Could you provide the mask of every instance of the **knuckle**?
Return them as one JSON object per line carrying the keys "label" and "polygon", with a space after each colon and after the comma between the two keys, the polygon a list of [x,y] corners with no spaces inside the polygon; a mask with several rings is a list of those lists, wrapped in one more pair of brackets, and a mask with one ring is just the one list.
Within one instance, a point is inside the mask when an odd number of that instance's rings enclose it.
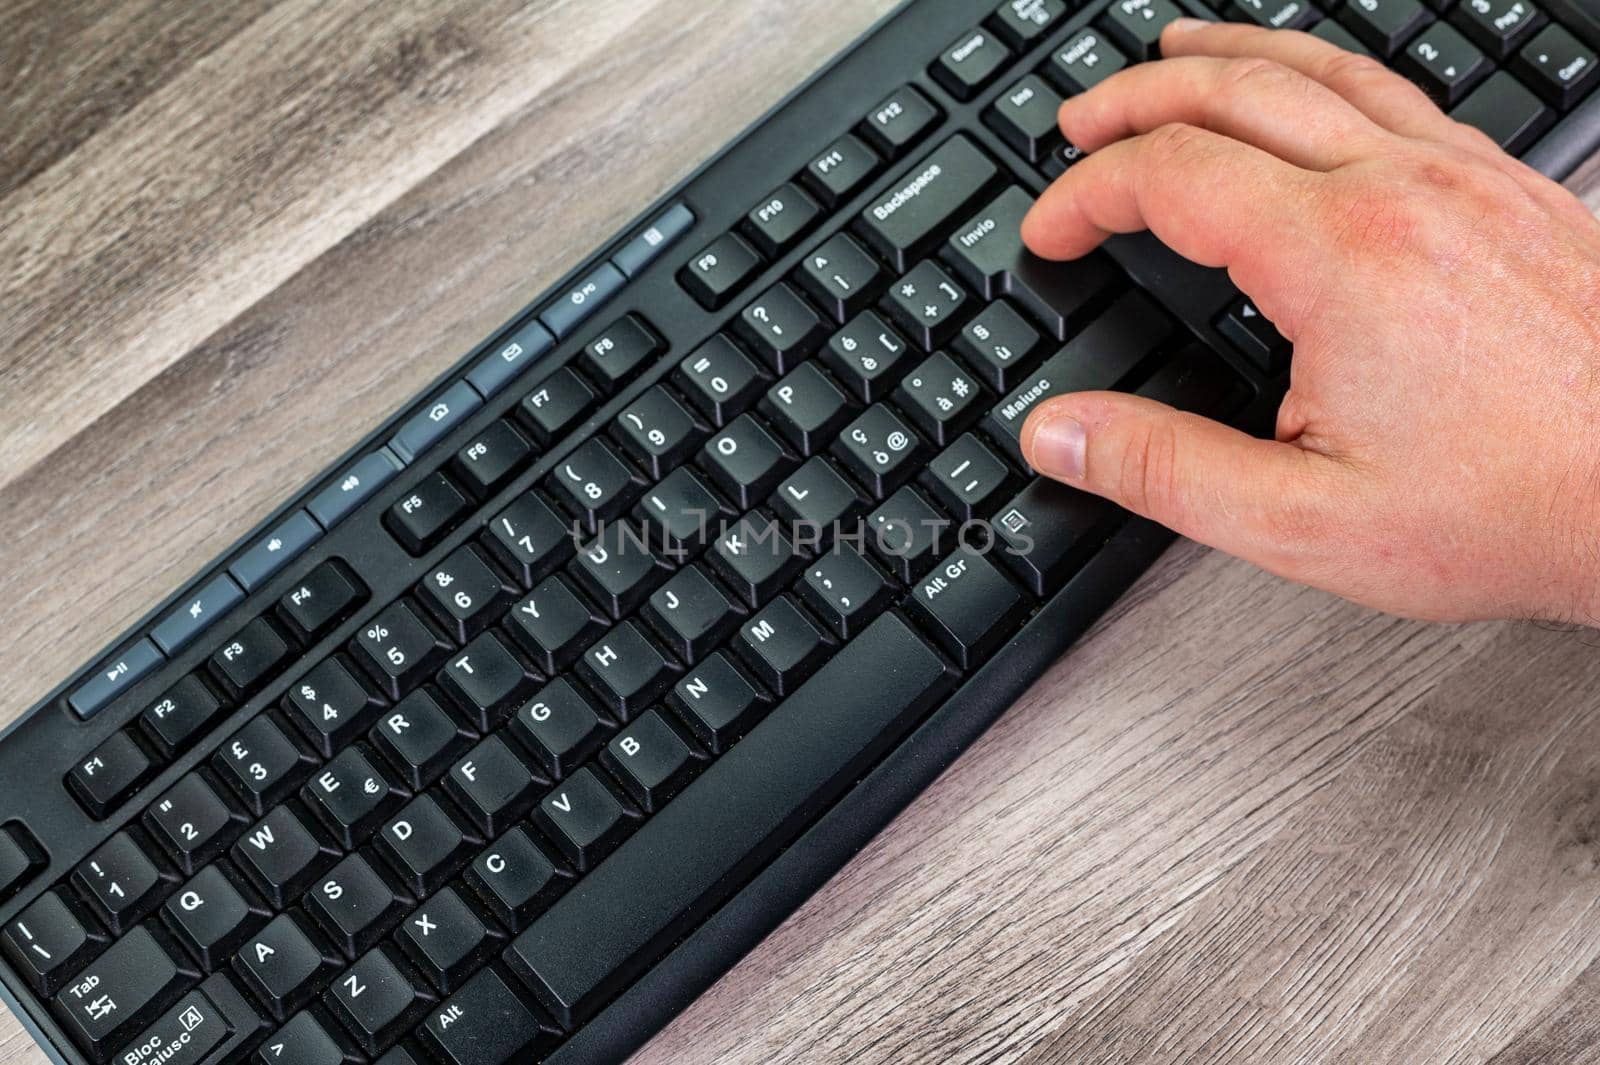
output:
{"label": "knuckle", "polygon": [[1413,252],[1423,225],[1419,206],[1404,190],[1394,187],[1395,182],[1364,178],[1337,182],[1332,185],[1321,210],[1323,221],[1336,247],[1352,257],[1384,261],[1385,257],[1406,258]]}
{"label": "knuckle", "polygon": [[1341,51],[1324,60],[1319,71],[1319,79],[1337,91],[1368,84],[1375,80],[1392,81],[1398,84],[1408,84],[1373,58],[1355,53]]}
{"label": "knuckle", "polygon": [[1149,134],[1146,140],[1146,149],[1156,166],[1166,166],[1195,154],[1203,148],[1203,135],[1197,127],[1179,123],[1169,123],[1158,127]]}

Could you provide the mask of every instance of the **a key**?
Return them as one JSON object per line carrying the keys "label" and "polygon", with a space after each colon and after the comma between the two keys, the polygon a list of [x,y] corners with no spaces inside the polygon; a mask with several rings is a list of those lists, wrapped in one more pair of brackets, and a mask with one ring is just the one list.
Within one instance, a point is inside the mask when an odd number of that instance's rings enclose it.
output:
{"label": "a key", "polygon": [[803,579],[797,585],[798,598],[830,627],[833,633],[842,639],[848,639],[860,633],[892,599],[894,589],[878,569],[853,548],[840,543],[807,566]]}
{"label": "a key", "polygon": [[1023,597],[1013,583],[983,554],[964,546],[951,553],[913,586],[910,605],[912,615],[961,667],[971,669],[982,663],[1002,641],[1007,632],[1022,620]]}
{"label": "a key", "polygon": [[971,375],[943,352],[936,352],[905,377],[896,395],[899,406],[909,414],[923,432],[940,446],[949,443],[986,405],[986,394]]}
{"label": "a key", "polygon": [[538,1020],[493,968],[479,973],[456,994],[433,1009],[421,1031],[432,1054],[448,1065],[504,1065],[535,1060],[549,1041]]}
{"label": "a key", "polygon": [[582,367],[591,379],[599,383],[607,394],[614,392],[633,378],[665,349],[665,344],[639,315],[629,314],[613,324],[586,346],[579,360]]}
{"label": "a key", "polygon": [[1429,25],[1410,41],[1397,65],[1399,69],[1413,79],[1444,109],[1452,108],[1492,69],[1492,63],[1470,42],[1449,24],[1441,21]]}
{"label": "a key", "polygon": [[1014,478],[1011,468],[999,458],[974,434],[967,432],[931,461],[921,479],[941,505],[959,520],[964,522],[985,517],[1002,501]]}
{"label": "a key", "polygon": [[417,908],[401,927],[398,939],[408,955],[441,992],[448,992],[459,985],[460,980],[490,955],[498,945],[498,931],[484,924],[453,888],[447,888]]}
{"label": "a key", "polygon": [[522,664],[495,633],[485,632],[476,638],[461,651],[451,655],[438,677],[439,686],[477,730],[487,732],[499,727],[537,680],[537,674]]}
{"label": "a key", "polygon": [[410,605],[403,601],[391,604],[358,630],[352,645],[352,653],[390,698],[400,698],[438,668],[452,649],[451,644],[420,619]]}
{"label": "a key", "polygon": [[719,426],[726,424],[756,401],[767,382],[754,364],[725,336],[719,333],[682,360],[675,371],[675,379],[693,404]]}
{"label": "a key", "polygon": [[424,897],[436,890],[468,860],[472,852],[472,841],[455,821],[431,795],[423,795],[416,798],[382,829],[377,838],[377,849],[416,897]]}
{"label": "a key", "polygon": [[862,127],[868,138],[879,152],[891,158],[899,155],[927,133],[937,122],[940,116],[938,110],[914,87],[907,85],[898,89],[868,112]]}
{"label": "a key", "polygon": [[832,452],[857,479],[870,490],[874,498],[884,498],[914,473],[923,448],[920,438],[900,421],[897,415],[884,404],[876,404],[868,408],[844,429],[834,443]]}
{"label": "a key", "polygon": [[720,753],[751,729],[769,706],[768,696],[726,652],[717,652],[690,670],[666,697],[666,702],[695,737],[713,753]]}
{"label": "a key", "polygon": [[812,361],[797,367],[769,389],[760,404],[759,411],[802,456],[824,449],[855,410],[840,388]]}
{"label": "a key", "polygon": [[1597,62],[1595,51],[1580,42],[1562,26],[1552,24],[1545,27],[1517,53],[1512,63],[1512,69],[1548,103],[1563,110],[1570,108],[1589,92],[1595,81]]}
{"label": "a key", "polygon": [[213,758],[212,764],[223,779],[245,803],[249,812],[258,816],[293,792],[311,768],[313,760],[292,741],[271,717],[263,715],[255,718],[222,747]]}
{"label": "a key", "polygon": [[294,1016],[291,1021],[269,1037],[257,1051],[253,1059],[254,1065],[353,1065],[353,1056],[327,1026],[313,1012],[307,1011]]}
{"label": "a key", "polygon": [[780,517],[790,522],[797,543],[805,541],[820,542],[828,535],[864,512],[865,504],[856,490],[827,457],[816,454],[780,484],[771,497],[771,505]]}
{"label": "a key", "polygon": [[381,947],[365,955],[334,980],[323,1001],[368,1055],[376,1056],[420,1019],[433,1001],[433,995],[421,989],[409,974]]}
{"label": "a key", "polygon": [[320,663],[289,688],[284,702],[287,714],[323,757],[328,757],[371,727],[383,706],[339,657],[331,657]]}
{"label": "a key", "polygon": [[530,587],[550,574],[570,557],[574,549],[572,533],[567,522],[537,494],[530,492],[519,496],[489,522],[486,541],[493,555],[518,577],[524,587]]}
{"label": "a key", "polygon": [[604,628],[604,623],[591,606],[578,595],[564,577],[554,576],[546,579],[512,608],[505,628],[516,642],[548,676],[569,666]]}
{"label": "a key", "polygon": [[279,910],[285,909],[302,894],[334,859],[337,853],[335,848],[323,842],[314,829],[305,824],[292,807],[284,805],[275,808],[262,820],[247,830],[232,851],[233,863],[248,877],[255,888]]}
{"label": "a key", "polygon": [[336,970],[335,959],[328,958],[295,916],[282,913],[248,940],[233,960],[235,970],[250,991],[273,1018],[282,1021],[308,1003]]}
{"label": "a key", "polygon": [[1046,76],[1068,95],[1087,91],[1127,65],[1127,57],[1092,27],[1086,27],[1071,37],[1052,54],[1050,62],[1044,69]]}
{"label": "a key", "polygon": [[1450,112],[1452,118],[1476,127],[1489,136],[1505,151],[1516,156],[1533,144],[1555,121],[1555,114],[1509,72],[1497,71]]}
{"label": "a key", "polygon": [[743,310],[736,322],[737,333],[750,349],[774,372],[782,374],[813,354],[827,338],[830,327],[787,283],[781,283],[764,293]]}
{"label": "a key", "polygon": [[1530,0],[1468,0],[1456,8],[1452,20],[1469,38],[1495,60],[1504,62],[1545,20],[1543,14]]}
{"label": "a key", "polygon": [[835,141],[808,164],[803,176],[809,188],[818,195],[827,207],[834,207],[855,193],[878,172],[881,162],[877,155],[854,135],[846,134]]}
{"label": "a key", "polygon": [[487,498],[523,469],[533,459],[533,449],[509,421],[501,420],[490,424],[456,453],[454,463],[460,479],[477,499]]}
{"label": "a key", "polygon": [[155,1015],[177,1000],[195,976],[145,928],[138,928],[124,936],[78,974],[55,998],[55,1012],[67,1031],[94,1058],[102,1060],[107,1052],[121,1046],[127,1037],[143,1029]]}
{"label": "a key", "polygon": [[363,855],[353,854],[341,861],[316,882],[308,893],[306,908],[321,928],[348,958],[354,958],[379,942],[400,919],[408,908],[408,901],[371,864]]}
{"label": "a key", "polygon": [[656,385],[644,393],[620,413],[613,423],[612,433],[628,454],[642,466],[650,477],[658,480],[694,452],[701,435],[700,426],[664,385]]}
{"label": "a key", "polygon": [[884,277],[882,267],[848,233],[839,233],[831,237],[802,260],[798,277],[802,288],[839,322],[844,322],[871,303],[876,289]]}
{"label": "a key", "polygon": [[366,601],[369,593],[363,583],[340,562],[330,559],[318,565],[280,599],[278,606],[279,615],[301,642],[312,643],[319,639]]}
{"label": "a key", "polygon": [[657,711],[653,709],[625,728],[601,753],[601,760],[637,804],[646,811],[655,811],[672,798],[687,781],[694,767],[691,750]]}
{"label": "a key", "polygon": [[139,720],[141,731],[163,756],[170,759],[210,727],[223,708],[216,695],[207,687],[197,673],[185,677],[141,713]]}
{"label": "a key", "polygon": [[651,550],[648,526],[641,528],[627,522],[615,521],[606,525],[595,538],[580,547],[572,571],[581,590],[613,618],[620,618],[632,612],[671,570]]}
{"label": "a key", "polygon": [[911,349],[909,342],[885,323],[876,312],[869,310],[863,312],[832,337],[820,357],[855,400],[871,403],[888,395],[909,361]]}
{"label": "a key", "polygon": [[942,52],[931,69],[935,79],[958,100],[969,100],[993,78],[1011,58],[1011,52],[998,38],[980,28],[964,34]]}
{"label": "a key", "polygon": [[677,669],[648,639],[634,621],[623,621],[591,645],[579,661],[579,674],[604,701],[609,709],[626,720],[647,706],[672,682]]}
{"label": "a key", "polygon": [[1183,12],[1170,0],[1114,0],[1105,13],[1104,24],[1107,31],[1121,50],[1138,61],[1159,58],[1159,38],[1165,26],[1183,16]]}
{"label": "a key", "polygon": [[992,523],[999,540],[997,555],[1029,592],[1041,598],[1053,593],[1082,563],[1119,512],[1111,503],[1056,482],[1037,478],[998,511]]}
{"label": "a key", "polygon": [[445,474],[435,471],[424,478],[390,508],[385,518],[385,524],[398,541],[412,555],[421,555],[433,547],[459,523],[469,507],[466,497]]}
{"label": "a key", "polygon": [[931,249],[951,223],[955,222],[999,177],[998,167],[963,134],[957,134],[941,145],[901,180],[862,212],[857,223],[858,231],[898,271],[905,271]]}
{"label": "a key", "polygon": [[204,777],[197,773],[192,773],[182,779],[155,802],[146,813],[145,822],[152,836],[185,874],[192,874],[225,849],[238,823],[228,807]]}
{"label": "a key", "polygon": [[536,798],[534,777],[527,767],[498,736],[490,736],[481,742],[453,767],[445,779],[446,789],[473,823],[481,836],[490,838],[505,831],[530,809]]}
{"label": "a key", "polygon": [[563,367],[553,372],[531,391],[521,402],[519,412],[524,424],[530,429],[537,443],[547,446],[567,433],[588,415],[596,400],[594,393],[570,367]]}
{"label": "a key", "polygon": [[464,880],[489,909],[499,923],[513,932],[519,931],[561,893],[567,881],[525,828],[516,826],[488,847],[468,868]]}
{"label": "a key", "polygon": [[778,589],[787,583],[805,562],[806,557],[785,534],[780,523],[753,511],[729,526],[716,540],[709,554],[711,565],[726,584],[747,606],[755,607],[766,601]]}
{"label": "a key", "polygon": [[471,747],[472,738],[437,702],[427,690],[420,690],[402,700],[383,716],[369,734],[370,740],[387,761],[399,772],[404,783],[412,790],[425,788],[441,775],[455,759]]}
{"label": "a key", "polygon": [[[68,786],[85,810],[97,820],[101,819],[133,793],[152,773],[154,768],[148,755],[143,752],[126,729],[113,734],[73,767],[67,776]],[[0,896],[9,885],[5,876],[4,861],[0,861]],[[0,859],[4,857],[8,840],[0,834]]]}
{"label": "a key", "polygon": [[229,878],[221,863],[208,866],[177,890],[163,907],[163,918],[166,924],[209,973],[219,969],[271,916],[264,912],[264,908],[248,899],[242,887]]}
{"label": "a key", "polygon": [[512,735],[528,750],[547,778],[560,779],[587,759],[602,742],[602,725],[595,710],[581,692],[564,676],[552,681],[532,697],[516,714],[510,730]]}
{"label": "a key", "polygon": [[536,808],[533,820],[557,846],[574,868],[582,872],[588,871],[620,843],[628,828],[628,819],[619,801],[591,769],[583,768],[574,773],[545,797]]}
{"label": "a key", "polygon": [[699,463],[710,475],[714,484],[741,510],[748,509],[767,496],[776,485],[795,465],[794,459],[760,422],[747,413],[740,416],[710,439],[700,451]]}
{"label": "a key", "polygon": [[647,542],[655,546],[669,560],[680,562],[695,554],[713,534],[725,512],[725,505],[707,484],[704,475],[685,465],[673,470],[657,485],[645,492],[634,512],[647,533]]}
{"label": "a key", "polygon": [[377,827],[397,809],[402,799],[385,774],[370,761],[366,752],[357,745],[343,750],[303,787],[302,796],[314,814],[344,848],[350,849],[365,841]]}
{"label": "a key", "polygon": [[1248,298],[1241,298],[1233,303],[1217,322],[1216,327],[1233,345],[1266,373],[1276,374],[1287,366],[1293,347],[1279,332]]}
{"label": "a key", "polygon": [[1038,163],[1062,137],[1055,118],[1062,102],[1062,97],[1036,74],[1029,74],[1005,91],[996,99],[989,117],[990,124],[1010,146],[1030,162]]}
{"label": "a key", "polygon": [[212,656],[210,663],[212,674],[235,700],[246,696],[262,685],[292,657],[288,643],[265,617],[252,620]]}
{"label": "a key", "polygon": [[912,486],[904,486],[869,515],[866,523],[867,543],[882,564],[902,582],[911,583],[928,570],[943,551],[948,549],[954,538],[954,529],[949,519],[930,504]]}
{"label": "a key", "polygon": [[1043,349],[1043,337],[1006,301],[996,301],[979,312],[961,331],[952,344],[954,349],[988,386],[1002,392],[1009,391],[1024,370]]}
{"label": "a key", "polygon": [[552,470],[546,480],[550,492],[559,498],[581,517],[588,531],[594,532],[600,524],[622,514],[631,503],[639,487],[631,470],[602,438],[591,438],[580,446]]}
{"label": "a key", "polygon": [[754,674],[770,690],[781,696],[789,694],[821,664],[830,649],[823,634],[786,594],[777,598],[758,611],[742,625],[734,642],[737,652]]}
{"label": "a key", "polygon": [[53,995],[66,977],[79,971],[88,957],[102,945],[103,940],[99,933],[77,915],[57,891],[49,891],[33,902],[8,924],[0,935],[0,946],[17,971],[29,980],[36,992],[47,997]]}
{"label": "a key", "polygon": [[1340,10],[1338,17],[1358,38],[1378,54],[1386,58],[1392,57],[1417,30],[1430,19],[1430,14],[1418,0],[1352,0]]}
{"label": "a key", "polygon": [[1064,0],[1003,0],[989,20],[1012,46],[1020,49],[1028,46],[1061,21],[1070,10]]}
{"label": "a key", "polygon": [[740,613],[726,594],[697,565],[688,567],[675,574],[650,596],[641,612],[643,619],[681,661],[697,661],[731,631],[739,619]]}
{"label": "a key", "polygon": [[733,296],[764,265],[761,257],[745,240],[730,231],[724,234],[691,258],[679,274],[680,283],[706,310],[716,310],[731,300]]}
{"label": "a key", "polygon": [[1319,12],[1306,0],[1234,0],[1227,10],[1227,17],[1233,21],[1245,21],[1270,29],[1303,29],[1319,19]]}
{"label": "a key", "polygon": [[788,250],[805,232],[819,216],[821,210],[808,195],[792,183],[785,183],[745,215],[744,229],[759,250],[768,258],[776,258]]}

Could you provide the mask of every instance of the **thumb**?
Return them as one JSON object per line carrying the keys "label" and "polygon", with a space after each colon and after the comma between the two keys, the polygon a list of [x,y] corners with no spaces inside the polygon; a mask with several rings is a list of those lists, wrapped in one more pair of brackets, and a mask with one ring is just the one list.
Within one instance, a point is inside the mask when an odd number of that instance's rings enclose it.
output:
{"label": "thumb", "polygon": [[1024,457],[1041,474],[1108,499],[1188,537],[1292,578],[1338,529],[1337,505],[1346,496],[1345,468],[1327,456],[1287,443],[1259,439],[1214,421],[1139,396],[1109,392],[1084,392],[1053,397],[1031,412],[1021,432]]}

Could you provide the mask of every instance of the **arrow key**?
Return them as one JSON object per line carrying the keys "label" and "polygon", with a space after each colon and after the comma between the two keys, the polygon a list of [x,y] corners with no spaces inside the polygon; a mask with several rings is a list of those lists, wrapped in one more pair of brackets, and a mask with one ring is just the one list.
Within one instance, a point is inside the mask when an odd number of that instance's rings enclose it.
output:
{"label": "arrow key", "polygon": [[1271,322],[1246,298],[1239,298],[1216,323],[1216,328],[1243,354],[1268,374],[1276,374],[1286,367],[1292,351],[1291,343],[1280,335]]}

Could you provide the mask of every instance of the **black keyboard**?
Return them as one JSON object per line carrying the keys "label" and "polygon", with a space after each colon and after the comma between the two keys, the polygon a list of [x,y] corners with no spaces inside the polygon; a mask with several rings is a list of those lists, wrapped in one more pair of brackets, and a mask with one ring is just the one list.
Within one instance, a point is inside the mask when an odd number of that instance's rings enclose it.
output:
{"label": "black keyboard", "polygon": [[[1022,419],[1045,396],[1085,388],[1128,389],[1259,432],[1270,431],[1291,351],[1221,272],[1188,265],[1148,237],[1119,238],[1077,263],[1044,263],[1022,249],[1017,224],[1039,190],[1078,158],[1054,125],[1060,99],[1154,54],[1163,25],[1202,6],[1170,0],[919,1],[903,7],[445,375],[21,720],[0,743],[0,969],[7,1002],[57,1061],[98,1065],[615,1062],[645,1041],[817,888],[983,731],[1170,543],[1170,534],[1099,500],[1029,475],[1017,450]],[[1351,0],[1326,13],[1307,0],[1232,0],[1223,17],[1301,28],[1393,63],[1449,109],[1553,177],[1565,176],[1600,143],[1600,21],[1568,0]]]}

